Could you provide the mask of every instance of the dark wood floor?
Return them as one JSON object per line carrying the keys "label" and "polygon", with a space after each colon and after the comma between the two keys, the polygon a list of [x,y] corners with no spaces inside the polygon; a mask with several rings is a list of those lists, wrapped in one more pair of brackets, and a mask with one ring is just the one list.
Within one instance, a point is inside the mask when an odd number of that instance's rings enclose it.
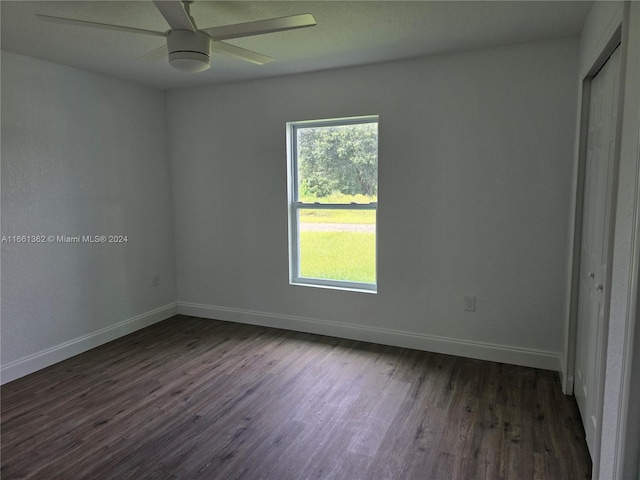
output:
{"label": "dark wood floor", "polygon": [[178,316],[3,386],[1,417],[1,479],[95,479],[270,479],[277,480],[336,479],[342,480],[405,479],[589,479],[591,465],[574,398],[563,396],[556,373],[546,371],[319,336],[182,316]]}

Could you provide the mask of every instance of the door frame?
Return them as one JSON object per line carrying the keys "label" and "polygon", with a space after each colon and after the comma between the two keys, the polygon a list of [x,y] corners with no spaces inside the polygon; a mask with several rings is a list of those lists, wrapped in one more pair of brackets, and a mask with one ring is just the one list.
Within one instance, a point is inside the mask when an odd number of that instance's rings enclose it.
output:
{"label": "door frame", "polygon": [[[640,463],[637,455],[640,444],[640,382],[640,344],[633,342],[640,338],[640,23],[640,2],[595,2],[592,8],[579,43],[578,100],[582,99],[583,84],[599,67],[613,50],[611,40],[619,37],[615,29],[622,28],[621,84],[618,113],[622,116],[614,159],[618,162],[616,166],[616,228],[620,236],[614,239],[614,256],[610,266],[614,269],[614,285],[609,280],[609,305],[615,304],[615,310],[608,310],[607,341],[614,347],[607,351],[604,399],[601,432],[593,460],[593,479],[621,479],[638,478]],[[581,234],[581,187],[579,180],[579,151],[584,160],[584,150],[579,149],[581,127],[585,117],[584,106],[578,102],[577,108],[574,167],[573,202],[571,209],[576,215],[571,224],[580,227],[569,234],[569,258],[567,287],[570,294],[566,304],[565,349],[561,358],[561,379],[564,393],[573,394],[576,320],[575,312],[576,282],[575,244],[570,243]]]}
{"label": "door frame", "polygon": [[[597,56],[581,82],[577,163],[573,236],[570,277],[571,281],[569,304],[569,323],[568,321],[566,367],[563,373],[562,381],[564,393],[570,395],[574,393],[575,372],[577,345],[577,334],[580,281],[584,273],[580,271],[581,259],[584,197],[591,86],[593,79],[605,64],[616,48],[622,47],[622,27],[620,23]],[[614,153],[612,161],[609,195],[608,221],[605,227],[607,238],[607,266],[604,278],[602,335],[598,346],[600,363],[597,367],[599,382],[594,393],[599,398],[593,452],[594,471],[596,471],[601,443],[603,404],[607,355],[607,342],[609,335],[609,321],[611,294],[612,265],[619,168],[622,108],[618,108],[616,124]],[[618,106],[622,103],[623,87],[623,75],[618,75]],[[623,71],[623,58],[619,69]]]}
{"label": "door frame", "polygon": [[[640,21],[640,2],[625,2],[622,19],[623,37],[624,108],[621,127],[620,156],[621,169],[633,180],[621,184],[622,192],[627,195],[620,206],[631,216],[622,221],[621,229],[628,229],[628,243],[618,250],[630,249],[620,255],[628,263],[614,293],[620,292],[614,300],[620,302],[613,321],[617,322],[621,351],[617,356],[620,363],[619,372],[613,371],[606,387],[605,403],[611,388],[619,388],[619,398],[611,398],[614,402],[612,419],[605,424],[606,430],[603,434],[613,439],[612,445],[599,461],[599,473],[601,477],[612,477],[617,479],[640,478],[640,394]],[[617,263],[624,265],[624,261]]]}

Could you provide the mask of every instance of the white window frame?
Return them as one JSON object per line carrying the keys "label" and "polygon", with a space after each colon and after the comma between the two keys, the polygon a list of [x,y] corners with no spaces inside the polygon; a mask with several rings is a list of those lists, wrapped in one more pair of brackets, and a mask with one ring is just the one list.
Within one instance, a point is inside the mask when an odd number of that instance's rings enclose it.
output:
{"label": "white window frame", "polygon": [[[378,202],[373,202],[366,204],[306,203],[298,200],[297,136],[297,128],[303,128],[371,123],[379,123],[379,118],[376,114],[366,116],[303,121],[287,122],[288,187],[289,218],[288,222],[289,240],[289,273],[291,285],[308,286],[371,293],[377,293],[378,238],[377,225],[377,210]],[[376,214],[375,233],[375,247],[376,283],[371,283],[301,277],[299,271],[300,246],[299,239],[299,217],[298,212],[302,209],[374,210]]]}

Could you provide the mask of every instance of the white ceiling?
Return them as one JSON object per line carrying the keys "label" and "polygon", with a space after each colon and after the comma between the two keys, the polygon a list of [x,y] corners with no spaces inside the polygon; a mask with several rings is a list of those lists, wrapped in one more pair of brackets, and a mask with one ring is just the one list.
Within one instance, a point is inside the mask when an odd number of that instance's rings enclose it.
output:
{"label": "white ceiling", "polygon": [[509,44],[579,35],[592,2],[570,1],[309,1],[195,1],[190,10],[200,28],[223,25],[310,12],[317,19],[316,27],[233,40],[228,42],[276,58],[274,62],[260,66],[214,53],[212,69],[206,72],[191,74],[173,70],[165,59],[152,62],[139,61],[139,57],[163,45],[163,38],[112,31],[41,22],[34,17],[36,13],[164,31],[170,28],[151,1],[19,1],[1,0],[1,48],[5,50],[165,89],[169,89],[327,69]]}

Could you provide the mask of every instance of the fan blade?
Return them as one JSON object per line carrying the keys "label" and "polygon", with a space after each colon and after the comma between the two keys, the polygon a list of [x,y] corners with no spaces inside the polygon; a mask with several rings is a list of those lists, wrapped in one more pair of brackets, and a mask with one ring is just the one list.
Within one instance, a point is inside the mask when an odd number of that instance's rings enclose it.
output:
{"label": "fan blade", "polygon": [[153,50],[150,52],[138,58],[138,60],[143,61],[155,61],[167,57],[169,52],[166,44],[158,48]]}
{"label": "fan blade", "polygon": [[297,15],[250,22],[203,29],[203,31],[210,35],[214,41],[231,39],[263,34],[301,28],[315,26],[316,22],[314,17],[310,14]]}
{"label": "fan blade", "polygon": [[179,0],[153,0],[153,2],[171,28],[177,30],[188,30],[195,33],[197,29],[191,18]]}
{"label": "fan blade", "polygon": [[235,57],[255,64],[262,65],[275,60],[270,57],[233,45],[224,42],[216,41],[212,41],[212,51]]}
{"label": "fan blade", "polygon": [[97,28],[141,34],[156,36],[166,37],[166,33],[148,30],[116,25],[107,24],[95,22],[73,19],[37,14],[35,15],[39,20],[47,22],[67,24],[70,25]]}

